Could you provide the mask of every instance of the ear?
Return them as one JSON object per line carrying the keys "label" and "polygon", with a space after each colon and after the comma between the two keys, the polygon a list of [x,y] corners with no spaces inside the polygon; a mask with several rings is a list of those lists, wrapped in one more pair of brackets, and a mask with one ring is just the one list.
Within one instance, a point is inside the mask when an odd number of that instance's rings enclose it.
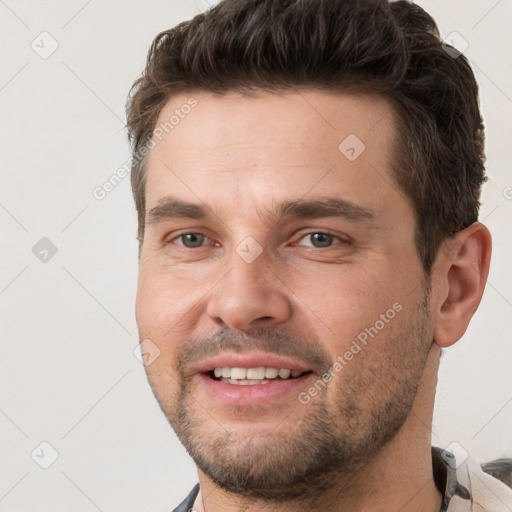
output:
{"label": "ear", "polygon": [[441,347],[447,347],[453,344],[463,336],[473,315],[479,306],[484,290],[488,275],[490,262],[492,242],[490,232],[483,224],[476,222],[446,241],[440,250],[433,267],[432,285],[436,287],[432,294],[434,301],[432,301],[434,326],[434,343]]}

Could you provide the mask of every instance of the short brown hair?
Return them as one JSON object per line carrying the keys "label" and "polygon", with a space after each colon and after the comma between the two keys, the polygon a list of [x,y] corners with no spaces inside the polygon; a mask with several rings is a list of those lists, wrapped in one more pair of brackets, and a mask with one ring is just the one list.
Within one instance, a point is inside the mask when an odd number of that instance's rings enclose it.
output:
{"label": "short brown hair", "polygon": [[[429,273],[442,241],[478,220],[480,189],[485,180],[484,129],[478,102],[478,86],[466,58],[441,40],[435,20],[419,6],[404,0],[389,2],[385,0],[223,0],[217,6],[157,35],[149,51],[145,70],[132,86],[127,104],[127,124],[134,157],[150,142],[159,113],[173,94],[200,91],[222,94],[232,91],[247,92],[256,90],[271,91],[301,88],[321,89],[334,92],[357,92],[378,94],[389,100],[394,109],[399,139],[393,167],[394,179],[413,207],[416,217],[416,246],[425,271]],[[140,242],[144,235],[145,209],[145,173],[143,160],[135,157],[132,162],[132,184],[138,215]]]}

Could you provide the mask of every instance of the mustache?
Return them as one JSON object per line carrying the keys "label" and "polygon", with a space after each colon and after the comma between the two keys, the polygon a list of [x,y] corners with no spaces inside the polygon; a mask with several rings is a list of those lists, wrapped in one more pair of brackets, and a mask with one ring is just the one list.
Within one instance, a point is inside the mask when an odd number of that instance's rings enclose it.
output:
{"label": "mustache", "polygon": [[305,335],[295,335],[285,331],[267,328],[260,328],[254,329],[249,333],[225,328],[210,336],[202,336],[194,338],[184,346],[179,355],[177,370],[182,377],[192,374],[191,369],[204,359],[216,356],[228,351],[233,352],[247,352],[257,350],[285,357],[297,357],[306,362],[311,370],[320,375],[324,374],[331,365],[331,358],[329,354],[322,346],[317,338]]}

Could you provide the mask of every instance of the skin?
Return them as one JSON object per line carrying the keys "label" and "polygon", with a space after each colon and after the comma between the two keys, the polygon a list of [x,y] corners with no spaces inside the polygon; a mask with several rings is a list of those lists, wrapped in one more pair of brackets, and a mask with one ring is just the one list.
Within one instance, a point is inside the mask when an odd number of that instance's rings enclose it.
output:
{"label": "skin", "polygon": [[[162,410],[198,466],[202,508],[207,511],[293,511],[297,510],[438,511],[442,500],[433,480],[430,450],[432,414],[440,351],[462,337],[481,299],[489,266],[492,240],[486,227],[477,222],[446,241],[427,280],[414,241],[415,220],[412,207],[391,177],[396,123],[389,104],[382,97],[303,90],[276,94],[264,92],[250,98],[233,92],[219,97],[201,91],[193,94],[198,106],[154,146],[147,161],[146,209],[148,213],[168,196],[209,207],[212,213],[207,219],[163,218],[152,222],[148,215],[141,250],[136,309],[140,340],[149,339],[160,349],[160,356],[146,368],[148,379]],[[306,405],[289,397],[264,404],[226,407],[211,397],[193,368],[208,355],[257,349],[309,360],[312,372],[299,391],[307,391],[367,327],[373,326],[396,303],[402,308],[354,358]],[[267,213],[282,201],[324,199],[330,197],[342,198],[371,213],[371,220],[340,217],[274,218]],[[337,147],[351,133],[365,143],[365,150],[350,162]],[[254,238],[264,251],[250,264],[235,249],[248,237]],[[174,95],[162,110],[157,124],[166,120],[192,95]],[[190,248],[190,238],[177,238],[187,233],[205,234]],[[333,238],[315,236],[311,233],[331,233]]]}

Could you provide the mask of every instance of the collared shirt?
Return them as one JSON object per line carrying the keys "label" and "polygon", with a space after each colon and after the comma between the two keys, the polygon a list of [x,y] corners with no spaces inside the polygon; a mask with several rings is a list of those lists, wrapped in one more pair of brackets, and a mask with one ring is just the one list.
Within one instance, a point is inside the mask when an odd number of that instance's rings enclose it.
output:
{"label": "collared shirt", "polygon": [[[462,464],[457,465],[454,455],[451,452],[432,446],[433,474],[435,483],[443,497],[442,505],[439,512],[512,512],[512,490],[499,480],[484,472],[478,463],[470,459],[465,460]],[[199,482],[186,498],[173,512],[204,512],[201,497]]]}

